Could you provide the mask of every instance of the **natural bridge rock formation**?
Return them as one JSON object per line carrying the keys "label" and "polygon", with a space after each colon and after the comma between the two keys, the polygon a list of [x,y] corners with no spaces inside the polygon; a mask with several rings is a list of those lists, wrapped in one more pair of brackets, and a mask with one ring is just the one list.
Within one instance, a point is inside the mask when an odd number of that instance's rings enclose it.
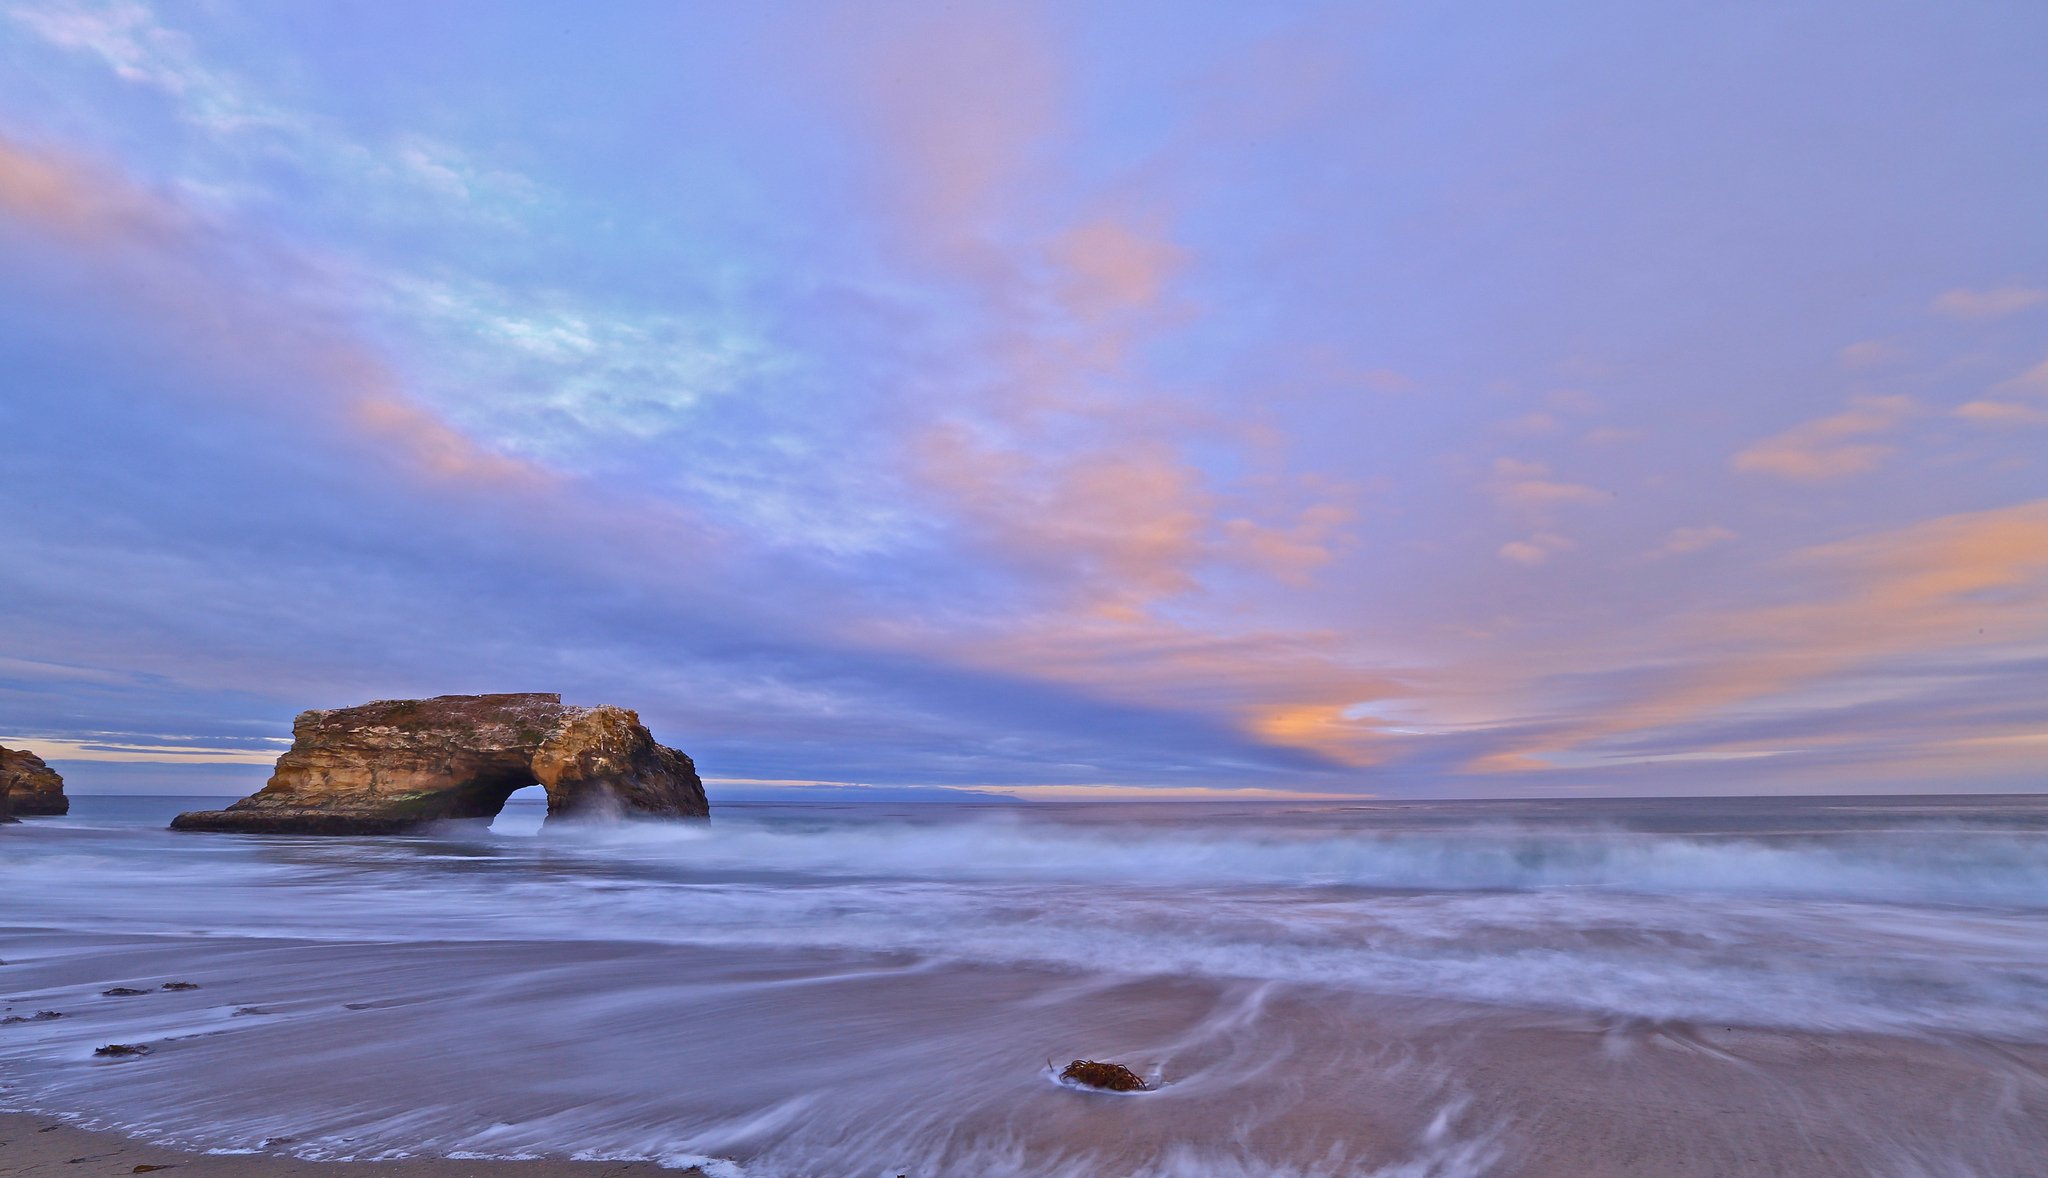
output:
{"label": "natural bridge rock formation", "polygon": [[376,702],[346,709],[303,711],[294,722],[294,741],[264,789],[224,810],[181,813],[172,829],[269,833],[392,834],[440,820],[491,818],[515,790],[536,784],[546,787],[549,821],[570,817],[706,817],[709,808],[691,758],[656,743],[633,711],[615,707],[567,707],[556,694],[525,693]]}
{"label": "natural bridge rock formation", "polygon": [[34,753],[24,750],[11,750],[0,746],[0,820],[22,816],[51,816],[67,814],[70,803],[63,792],[63,779]]}

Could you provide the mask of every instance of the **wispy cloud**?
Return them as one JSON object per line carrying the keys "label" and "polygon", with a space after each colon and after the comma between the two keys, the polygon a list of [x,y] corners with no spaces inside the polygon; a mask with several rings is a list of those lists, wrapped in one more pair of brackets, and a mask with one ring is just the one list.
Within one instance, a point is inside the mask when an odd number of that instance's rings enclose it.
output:
{"label": "wispy cloud", "polygon": [[1736,540],[1739,536],[1733,531],[1720,525],[1681,526],[1672,530],[1658,547],[1651,552],[1653,556],[1673,556],[1689,554]]}
{"label": "wispy cloud", "polygon": [[95,738],[81,739],[31,734],[0,737],[0,745],[31,748],[46,760],[112,763],[191,765],[270,765],[284,750],[289,741],[278,739],[259,742],[260,747],[244,748],[224,747],[212,744],[173,743],[176,738],[139,736],[135,734],[99,734]]}
{"label": "wispy cloud", "polygon": [[1964,403],[1954,411],[1958,417],[1976,424],[1999,427],[2010,426],[2031,426],[2048,424],[2048,409],[2015,402],[1982,399]]}
{"label": "wispy cloud", "polygon": [[2048,396],[2048,360],[2045,360],[2016,376],[1993,387],[1994,391],[2007,394]]}
{"label": "wispy cloud", "polygon": [[1494,463],[1488,489],[1499,504],[1510,509],[1540,511],[1568,505],[1596,505],[1609,502],[1610,494],[1589,485],[1555,479],[1547,464],[1510,458],[1499,458]]}
{"label": "wispy cloud", "polygon": [[1861,341],[1843,347],[1837,354],[1839,363],[1844,369],[1859,370],[1881,368],[1899,363],[1908,357],[1907,351],[1899,345],[1879,339]]}
{"label": "wispy cloud", "polygon": [[1806,598],[1793,603],[1712,614],[1692,622],[1690,664],[1668,674],[1666,687],[1611,702],[1599,718],[1559,727],[1530,742],[1484,756],[1473,767],[1481,771],[1529,771],[1553,767],[1555,755],[1630,733],[1673,730],[1717,716],[1736,704],[1777,696],[1900,656],[1972,649],[2048,653],[2048,499],[1998,509],[1954,515],[1802,551],[1784,563],[1787,570],[1817,579]]}
{"label": "wispy cloud", "polygon": [[1898,429],[1916,410],[1916,404],[1906,396],[1858,397],[1848,410],[1799,425],[1750,445],[1735,455],[1731,463],[1738,472],[1765,474],[1797,482],[1828,482],[1874,469],[1897,450],[1894,446],[1874,439]]}
{"label": "wispy cloud", "polygon": [[[263,7],[22,3],[9,7],[10,67],[0,89],[0,341],[11,358],[0,457],[36,510],[0,513],[0,710],[60,741],[207,748],[207,731],[274,732],[300,705],[530,683],[634,704],[732,780],[1285,792],[1686,789],[1807,759],[1925,766],[1943,786],[2008,782],[2021,758],[2039,570],[1994,565],[2038,542],[2012,501],[2030,493],[2048,377],[2025,334],[2045,306],[2035,281],[1953,286],[1959,257],[2038,275],[2042,252],[2003,145],[2037,123],[2041,71],[1954,12],[1860,49],[1906,69],[1967,49],[1985,84],[1935,89],[1911,125],[1881,118],[1885,70],[1792,35],[1732,101],[1677,61],[1702,16],[1652,8],[1505,16],[1501,38],[1459,37],[1454,14],[1378,23],[1290,4],[1128,10],[829,5],[794,23],[743,7],[677,30],[661,4],[613,4],[600,21],[440,14],[463,53],[367,39],[374,20],[311,22]],[[1816,147],[1733,133],[1760,112],[1820,101],[1838,134]],[[1647,52],[1642,72],[1559,68],[1531,87],[1525,46],[1557,40],[1572,63]],[[1462,83],[1455,111],[1385,63],[1422,52]],[[1868,160],[1955,179],[1953,201],[1869,182]],[[1914,562],[1982,574],[1950,593],[1886,569]],[[1493,755],[1540,775],[1475,780],[1460,767]],[[1698,208],[1774,210],[1769,233],[1744,216],[1698,218]]]}
{"label": "wispy cloud", "polygon": [[1505,543],[1496,552],[1504,560],[1526,566],[1546,564],[1556,554],[1568,551],[1576,547],[1576,543],[1567,537],[1553,532],[1538,532],[1525,539],[1519,539]]}
{"label": "wispy cloud", "polygon": [[6,15],[19,25],[52,45],[97,59],[123,81],[156,89],[172,99],[182,117],[209,132],[237,134],[259,129],[295,129],[295,119],[256,100],[232,78],[202,62],[189,37],[161,23],[150,6],[137,0],[111,0],[107,3],[27,2],[10,5]]}
{"label": "wispy cloud", "polygon": [[2023,311],[2048,301],[2048,290],[2017,285],[1980,289],[1958,288],[1945,291],[1932,302],[1932,310],[1939,314],[1960,319],[1986,319],[2003,317]]}

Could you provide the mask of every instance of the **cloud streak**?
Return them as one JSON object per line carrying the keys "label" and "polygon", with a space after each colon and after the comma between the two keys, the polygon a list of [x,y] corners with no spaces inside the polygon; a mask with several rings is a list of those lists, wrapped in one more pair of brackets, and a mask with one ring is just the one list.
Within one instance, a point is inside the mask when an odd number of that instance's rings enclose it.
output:
{"label": "cloud streak", "polygon": [[1897,429],[1916,409],[1911,399],[1903,396],[1859,397],[1849,410],[1811,421],[1754,443],[1734,455],[1733,466],[1739,472],[1768,475],[1797,482],[1828,482],[1871,471],[1896,452],[1896,447],[1876,439]]}
{"label": "cloud streak", "polygon": [[[571,25],[520,6],[329,17],[233,4],[178,8],[18,4],[0,95],[0,453],[22,509],[0,512],[0,703],[11,725],[133,784],[173,758],[265,748],[299,707],[449,690],[550,689],[633,704],[716,775],[758,789],[930,788],[1269,797],[1850,787],[1881,763],[1899,788],[2009,788],[2044,717],[2014,690],[2041,646],[2040,281],[2048,182],[2013,176],[2009,159],[2041,151],[2041,73],[2008,27],[1958,8],[1907,38],[1839,38],[1847,5],[1786,19],[1766,52],[1736,11],[1500,12],[1482,39],[1461,10],[1415,5],[1369,23],[1306,8],[826,5],[805,20],[624,2]],[[1951,71],[1910,126],[1885,117],[1900,71]],[[1829,125],[1825,144],[1749,135],[1789,109]],[[1701,52],[1745,72],[1734,96],[1692,68]]]}

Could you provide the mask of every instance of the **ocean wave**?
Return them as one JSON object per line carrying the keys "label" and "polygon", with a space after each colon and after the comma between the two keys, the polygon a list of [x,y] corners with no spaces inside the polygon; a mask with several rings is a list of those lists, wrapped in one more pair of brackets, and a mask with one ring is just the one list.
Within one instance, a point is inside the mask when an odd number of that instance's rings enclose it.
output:
{"label": "ocean wave", "polygon": [[471,831],[404,840],[204,839],[133,831],[116,841],[89,830],[23,845],[32,853],[0,863],[0,888],[24,898],[9,920],[56,928],[370,942],[589,941],[821,950],[1059,968],[1267,980],[1663,1019],[1696,1018],[1811,1027],[2033,1034],[2048,1027],[2048,966],[2038,949],[2048,915],[2048,845],[2038,833],[1957,830],[1762,838],[1488,826],[1453,832],[1324,831],[1300,820],[1247,830],[1220,823],[1102,824],[952,815],[943,820],[725,819],[708,825],[572,828],[529,840]]}

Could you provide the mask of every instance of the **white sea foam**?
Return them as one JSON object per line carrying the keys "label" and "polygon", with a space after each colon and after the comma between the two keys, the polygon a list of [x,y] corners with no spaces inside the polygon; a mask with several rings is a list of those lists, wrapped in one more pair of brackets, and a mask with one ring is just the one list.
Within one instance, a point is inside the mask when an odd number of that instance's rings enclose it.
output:
{"label": "white sea foam", "polygon": [[[884,1172],[1434,1176],[1488,1174],[1508,1148],[1497,1111],[1475,1112],[1444,1052],[1367,1027],[1376,1003],[1450,999],[1592,1028],[1590,1057],[1623,1071],[1680,1053],[1733,1067],[1738,1055],[1690,1025],[2048,1042],[2048,840],[2024,822],[1726,822],[1653,830],[1606,819],[1394,822],[1375,814],[996,815],[964,808],[897,814],[741,810],[708,825],[595,827],[510,839],[470,830],[396,841],[181,836],[138,825],[44,826],[0,850],[8,997],[19,1009],[64,1008],[69,1018],[7,1027],[0,1048],[23,1086],[1,1098],[40,1108],[104,1104],[126,1127],[232,1149],[290,1136],[300,1157],[369,1156],[378,1151],[708,1160],[730,1175]],[[1079,1055],[1116,1059],[1163,1083],[1143,1101],[1103,1101],[1047,1083],[1045,1067]],[[1296,1141],[1303,1107],[1341,1119],[1364,1076],[1365,1104],[1400,1121]],[[100,989],[190,977],[203,989],[101,1001]],[[93,1061],[91,1047],[111,1040],[159,1044],[147,1062]],[[2016,1063],[1997,1081],[2030,1092],[2040,1076]],[[1101,1109],[1138,1119],[1104,1138]],[[191,1083],[215,1072],[237,1078],[230,1091]],[[1924,1146],[1890,1142],[1892,1161]]]}
{"label": "white sea foam", "polygon": [[[2042,953],[2043,910],[2048,908],[2048,846],[2039,834],[1936,830],[1761,838],[1483,825],[1450,832],[1319,831],[1311,821],[1250,830],[1198,823],[1104,826],[970,816],[948,821],[723,820],[709,826],[592,828],[542,840],[458,837],[390,842],[162,838],[114,853],[90,841],[21,863],[42,898],[21,912],[64,927],[144,932],[202,927],[211,933],[344,940],[598,940],[911,953],[940,959],[1092,968],[1110,960],[1139,971],[1298,982],[1666,1018],[1697,1018],[1832,1028],[1946,1028],[2024,1034],[2048,1024],[2048,964]],[[181,862],[175,894],[156,889],[168,862]]]}

